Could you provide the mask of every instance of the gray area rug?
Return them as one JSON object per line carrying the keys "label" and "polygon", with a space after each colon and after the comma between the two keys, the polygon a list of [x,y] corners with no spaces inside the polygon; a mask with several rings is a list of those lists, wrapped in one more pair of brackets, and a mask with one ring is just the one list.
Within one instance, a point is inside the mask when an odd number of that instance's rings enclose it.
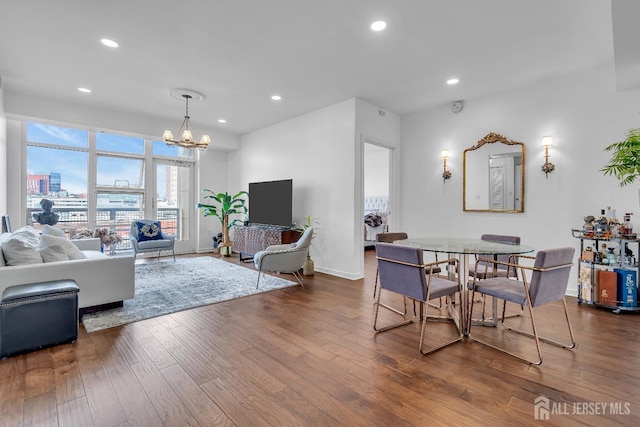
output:
{"label": "gray area rug", "polygon": [[89,333],[133,322],[200,306],[297,285],[297,283],[277,277],[266,275],[260,279],[260,287],[256,291],[257,271],[232,264],[209,256],[190,258],[182,258],[175,261],[164,261],[136,265],[135,278],[135,295],[133,299],[123,301],[125,306],[82,316],[82,322]]}

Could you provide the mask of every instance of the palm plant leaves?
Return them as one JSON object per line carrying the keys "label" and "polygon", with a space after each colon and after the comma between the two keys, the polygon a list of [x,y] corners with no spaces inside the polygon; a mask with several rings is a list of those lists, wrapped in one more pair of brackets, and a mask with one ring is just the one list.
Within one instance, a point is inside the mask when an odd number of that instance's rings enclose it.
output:
{"label": "palm plant leaves", "polygon": [[[198,203],[197,208],[201,209],[204,216],[215,216],[223,223],[226,216],[237,214],[245,214],[249,211],[246,206],[246,199],[242,196],[248,196],[247,191],[241,191],[232,196],[227,193],[217,193],[208,189],[204,189],[202,193],[209,193],[202,197],[217,202],[215,203]],[[229,227],[241,221],[238,219],[234,219],[229,225]]]}
{"label": "palm plant leaves", "polygon": [[610,145],[605,148],[605,151],[613,152],[612,159],[600,170],[606,175],[614,175],[620,182],[621,187],[628,185],[640,177],[640,128],[636,128],[629,131],[625,140]]}

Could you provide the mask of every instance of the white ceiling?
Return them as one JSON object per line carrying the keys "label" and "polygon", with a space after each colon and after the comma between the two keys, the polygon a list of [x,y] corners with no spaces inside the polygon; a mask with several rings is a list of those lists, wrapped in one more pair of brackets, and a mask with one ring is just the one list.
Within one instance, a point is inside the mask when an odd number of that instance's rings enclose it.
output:
{"label": "white ceiling", "polygon": [[[355,96],[399,115],[528,84],[550,77],[614,63],[611,2],[607,0],[521,0],[235,0],[121,0],[99,1],[75,0],[2,0],[0,7],[0,72],[5,92],[15,97],[25,95],[106,109],[155,116],[178,126],[185,106],[168,95],[171,88],[189,88],[205,93],[206,99],[189,107],[193,122],[231,133],[245,133]],[[386,31],[375,33],[369,29],[370,22],[383,18],[388,24]],[[119,49],[107,49],[98,41],[105,36],[120,43]],[[637,38],[621,49],[638,59]],[[625,7],[637,7],[635,0],[613,0]],[[452,87],[444,84],[449,77],[458,77],[461,83]],[[91,95],[77,92],[80,85],[92,89]],[[279,103],[269,100],[274,92],[284,97]],[[217,124],[217,118],[226,118],[227,124]]]}

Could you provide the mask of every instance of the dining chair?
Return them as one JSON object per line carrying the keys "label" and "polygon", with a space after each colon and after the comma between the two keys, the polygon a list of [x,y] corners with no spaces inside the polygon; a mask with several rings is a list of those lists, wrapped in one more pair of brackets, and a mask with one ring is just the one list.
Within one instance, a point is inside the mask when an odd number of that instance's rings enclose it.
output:
{"label": "dining chair", "polygon": [[[485,256],[476,257],[476,268],[470,271],[471,278],[475,278],[482,280],[488,277],[508,277],[517,278],[518,271],[513,267],[508,267],[502,264],[497,264],[492,261],[496,260],[508,263],[518,264],[519,260],[517,255],[501,254],[489,258]],[[491,234],[483,234],[480,239],[484,241],[515,245],[519,245],[522,240],[519,236]],[[497,317],[497,300],[493,298],[492,305],[492,324],[495,325]],[[485,322],[485,310],[486,298],[482,297],[480,301],[482,304],[482,313],[480,321]],[[469,299],[471,305],[474,303],[474,299]],[[470,290],[472,286],[471,282],[468,286]],[[520,313],[522,313],[522,306]]]}
{"label": "dining chair", "polygon": [[[470,330],[469,337],[473,340],[504,352],[532,364],[541,365],[542,359],[540,340],[567,349],[573,349],[576,344],[568,314],[565,296],[575,251],[574,247],[564,247],[539,251],[535,256],[519,255],[522,260],[534,261],[532,266],[500,261],[493,261],[508,268],[516,268],[520,273],[520,279],[505,277],[488,277],[483,280],[473,279],[472,299],[476,292],[503,300],[501,324],[507,331],[512,331],[535,339],[538,360],[532,360],[482,340],[472,335]],[[562,301],[570,339],[570,344],[557,342],[540,336],[536,327],[533,308],[557,301]],[[527,307],[531,324],[531,332],[516,329],[505,324],[505,310],[507,301]],[[473,304],[469,312],[469,323],[472,318]],[[531,279],[527,279],[526,271],[530,273]]]}
{"label": "dining chair", "polygon": [[[405,232],[385,232],[377,234],[376,239],[376,243],[392,243],[399,240],[405,240],[408,238],[408,234]],[[374,290],[373,297],[375,301],[377,293],[379,289],[378,281],[379,275],[379,271],[377,267],[376,272],[376,276],[374,284]]]}
{"label": "dining chair", "polygon": [[[379,281],[380,289],[377,294],[374,322],[374,330],[378,333],[409,324],[414,322],[416,318],[415,303],[412,318],[407,318],[405,302],[405,314],[381,303],[381,295],[383,290],[387,290],[420,303],[421,325],[419,351],[425,355],[449,345],[462,340],[462,305],[457,305],[459,321],[456,325],[454,314],[455,306],[455,294],[462,290],[459,282],[439,277],[435,270],[441,264],[456,264],[456,259],[448,259],[437,262],[423,263],[423,251],[419,248],[379,242],[376,246],[376,255],[379,272]],[[437,320],[447,319],[452,321],[457,332],[455,338],[435,345],[426,350],[424,341],[427,322],[429,318],[429,300],[445,297],[447,304],[447,316],[442,317]],[[382,306],[403,317],[402,321],[388,325],[378,326],[379,310]]]}

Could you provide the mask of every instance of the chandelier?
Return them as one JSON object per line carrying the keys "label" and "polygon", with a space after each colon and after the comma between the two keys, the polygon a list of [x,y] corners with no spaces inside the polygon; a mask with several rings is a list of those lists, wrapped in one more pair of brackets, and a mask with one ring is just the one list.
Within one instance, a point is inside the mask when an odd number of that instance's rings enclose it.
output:
{"label": "chandelier", "polygon": [[[211,141],[209,135],[203,134],[200,141],[195,141],[192,134],[189,113],[189,100],[195,97],[189,93],[181,93],[180,96],[185,99],[186,105],[186,110],[184,119],[179,129],[178,134],[182,138],[178,140],[174,139],[173,133],[169,130],[163,131],[162,139],[168,146],[177,146],[185,148],[197,148],[201,150],[205,150]],[[199,99],[203,99],[203,95],[196,92],[192,92],[197,94]],[[177,98],[177,94],[171,93],[171,95]]]}

